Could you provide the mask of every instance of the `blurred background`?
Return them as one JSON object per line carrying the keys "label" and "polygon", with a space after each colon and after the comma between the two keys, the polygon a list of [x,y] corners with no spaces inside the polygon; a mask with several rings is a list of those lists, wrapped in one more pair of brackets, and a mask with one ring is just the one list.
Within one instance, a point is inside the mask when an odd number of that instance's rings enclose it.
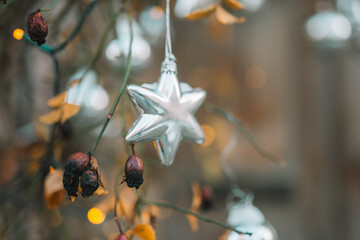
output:
{"label": "blurred background", "polygon": [[[277,232],[279,240],[360,239],[360,174],[360,82],[357,78],[360,74],[360,0],[319,1],[311,0],[238,0],[245,6],[245,10],[235,11],[221,1],[209,0],[175,0],[171,2],[173,51],[177,59],[179,80],[207,91],[207,102],[233,113],[252,133],[266,150],[287,163],[283,168],[262,157],[240,132],[226,162],[236,174],[236,184],[255,193],[254,203]],[[117,231],[111,211],[114,199],[114,185],[125,198],[131,198],[124,185],[119,185],[115,178],[130,152],[123,138],[138,114],[125,94],[99,145],[96,154],[107,195],[76,199],[74,204],[64,196],[60,206],[54,209],[44,206],[42,182],[36,176],[49,139],[50,127],[38,119],[52,109],[46,103],[53,96],[54,66],[49,55],[24,40],[17,41],[13,36],[14,29],[25,29],[26,17],[38,8],[45,9],[52,1],[9,0],[0,6],[0,239],[114,239]],[[196,115],[206,134],[206,142],[202,146],[182,141],[173,166],[163,169],[151,142],[138,144],[137,149],[145,164],[145,184],[141,187],[147,199],[167,202],[190,208],[193,194],[190,182],[199,182],[201,186],[209,185],[214,193],[213,208],[201,214],[226,222],[231,211],[228,198],[231,187],[229,179],[222,169],[221,158],[224,150],[237,131],[231,123],[201,108]],[[74,152],[90,150],[106,117],[122,81],[130,37],[126,18],[120,15],[105,41],[101,57],[94,67],[83,76],[82,82],[68,92],[68,100],[82,106],[81,111],[59,129],[53,156],[61,169],[68,155]],[[129,82],[137,84],[156,82],[160,74],[160,65],[164,56],[165,27],[164,16],[165,1],[147,0],[133,0],[126,3],[134,19],[134,34],[132,66]],[[66,90],[70,83],[79,79],[98,49],[112,15],[118,9],[119,1],[103,0],[97,3],[76,38],[59,54],[61,89]],[[42,14],[49,27],[47,43],[53,45],[63,42],[69,35],[82,14],[92,1],[80,0],[62,0],[49,11]],[[226,230],[200,221],[198,231],[192,232],[186,217],[180,213],[161,213],[156,228],[157,239],[217,239]],[[192,11],[203,8],[215,2],[238,18],[245,17],[246,22],[232,25],[222,24],[215,15],[198,21],[189,21],[183,18]],[[87,217],[88,210],[95,206],[109,214],[101,224],[92,224]],[[273,236],[255,239],[277,239]]]}

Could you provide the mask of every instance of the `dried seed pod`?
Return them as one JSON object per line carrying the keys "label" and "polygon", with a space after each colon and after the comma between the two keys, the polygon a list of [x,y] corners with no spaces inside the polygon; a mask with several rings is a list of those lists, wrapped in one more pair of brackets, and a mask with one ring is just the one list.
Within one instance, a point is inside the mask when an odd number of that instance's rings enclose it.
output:
{"label": "dried seed pod", "polygon": [[129,188],[133,188],[134,186],[137,190],[143,182],[143,169],[144,171],[143,163],[140,157],[136,155],[131,155],[127,160],[125,167],[125,177],[123,181],[124,183],[124,180],[127,184]]}
{"label": "dried seed pod", "polygon": [[60,132],[63,138],[64,138],[68,139],[73,137],[74,136],[74,132],[72,124],[68,121],[66,121],[61,125],[60,130]]}
{"label": "dried seed pod", "polygon": [[66,172],[70,173],[76,176],[80,176],[83,172],[84,171],[89,168],[90,164],[90,158],[88,154],[86,153],[81,152],[77,152],[72,154],[71,154],[66,161],[65,169],[65,173]]}
{"label": "dried seed pod", "polygon": [[203,185],[201,192],[201,196],[202,200],[201,207],[203,210],[209,210],[213,207],[214,203],[214,195],[212,190],[210,186],[209,185],[205,185],[204,187]]}
{"label": "dried seed pod", "polygon": [[69,172],[65,171],[63,177],[63,185],[69,196],[77,197],[77,193],[79,184],[79,176],[76,176]]}
{"label": "dried seed pod", "polygon": [[27,21],[26,26],[31,40],[35,41],[40,46],[46,42],[46,40],[45,39],[48,33],[48,27],[46,22],[43,18],[40,12],[40,10],[37,10],[29,15]]}
{"label": "dried seed pod", "polygon": [[127,236],[124,234],[120,234],[122,235],[118,235],[114,240],[128,240]]}
{"label": "dried seed pod", "polygon": [[82,190],[82,196],[84,197],[88,197],[92,195],[98,188],[100,184],[99,183],[99,179],[98,174],[96,170],[85,170],[81,176],[81,181],[80,185]]}

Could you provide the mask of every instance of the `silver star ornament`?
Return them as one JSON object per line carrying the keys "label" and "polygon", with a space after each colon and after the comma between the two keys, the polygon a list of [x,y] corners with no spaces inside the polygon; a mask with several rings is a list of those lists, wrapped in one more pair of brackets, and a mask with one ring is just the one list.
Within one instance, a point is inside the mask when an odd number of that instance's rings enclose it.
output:
{"label": "silver star ornament", "polygon": [[199,124],[195,118],[194,114],[203,102],[206,96],[206,92],[199,88],[191,88],[188,84],[178,81],[176,67],[175,58],[163,61],[162,71],[158,82],[152,84],[130,85],[127,88],[130,98],[140,114],[139,118],[134,122],[126,137],[126,141],[130,143],[134,143],[154,140],[156,144],[156,149],[161,160],[164,165],[169,166],[173,163],[175,156],[181,140],[186,140],[201,144],[204,142],[204,134]]}

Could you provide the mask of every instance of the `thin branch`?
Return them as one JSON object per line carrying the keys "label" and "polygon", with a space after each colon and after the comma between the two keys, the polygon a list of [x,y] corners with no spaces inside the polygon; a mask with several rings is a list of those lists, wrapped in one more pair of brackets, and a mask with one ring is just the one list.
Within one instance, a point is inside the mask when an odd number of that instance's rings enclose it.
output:
{"label": "thin branch", "polygon": [[100,58],[103,51],[105,47],[108,36],[111,29],[113,29],[116,23],[117,19],[123,11],[123,8],[120,8],[120,10],[112,16],[112,17],[103,34],[97,49],[95,54],[91,61],[89,66],[88,69],[92,69]]}
{"label": "thin branch", "polygon": [[207,111],[217,115],[223,118],[233,124],[241,132],[260,155],[269,160],[275,163],[280,165],[284,165],[285,163],[275,156],[265,150],[259,142],[252,134],[243,124],[240,120],[239,120],[231,113],[209,103],[204,103],[204,107]]}
{"label": "thin branch", "polygon": [[82,15],[80,19],[75,27],[67,39],[62,43],[56,46],[52,49],[52,52],[56,53],[60,51],[66,47],[76,36],[80,31],[87,17],[92,11],[95,5],[97,4],[98,0],[92,0],[90,4],[87,6]]}
{"label": "thin branch", "polygon": [[122,95],[126,87],[130,72],[131,68],[131,62],[132,50],[131,52],[133,39],[132,22],[131,17],[127,14],[128,19],[130,27],[130,37],[129,50],[127,59],[127,63],[123,80],[122,84],[118,92],[117,96],[109,113],[101,130],[94,144],[90,153],[92,155],[95,151],[98,144],[108,124],[114,113]]}
{"label": "thin branch", "polygon": [[54,64],[55,73],[55,77],[53,89],[53,95],[55,96],[59,94],[60,92],[60,78],[61,80],[60,73],[60,67],[58,59],[54,54],[50,55],[52,56]]}
{"label": "thin branch", "polygon": [[[47,143],[46,148],[46,152],[42,160],[42,169],[41,169],[43,180],[48,173],[50,168],[51,162],[53,161],[54,149],[55,144],[56,130],[58,126],[58,123],[56,123],[51,126],[51,131],[49,140]],[[54,73],[55,79],[53,85],[53,96],[59,95],[60,91],[60,82],[61,78],[60,73],[60,66],[57,58],[54,54],[50,54],[53,60],[54,66]]]}
{"label": "thin branch", "polygon": [[160,207],[172,209],[179,212],[189,215],[192,215],[205,222],[211,223],[219,226],[233,231],[236,232],[241,235],[247,235],[251,236],[252,234],[253,233],[243,232],[242,232],[231,226],[227,224],[221,222],[204,216],[197,213],[191,211],[185,208],[180,207],[166,203],[149,201],[145,200],[142,200],[141,203],[147,205],[154,205]]}
{"label": "thin branch", "polygon": [[118,227],[120,234],[124,234],[124,233],[119,220],[118,217],[117,218],[115,215],[114,220],[116,223]]}
{"label": "thin branch", "polygon": [[59,0],[55,0],[51,3],[50,4],[46,9],[40,9],[40,11],[46,12],[51,10],[51,8],[55,5],[56,5]]}

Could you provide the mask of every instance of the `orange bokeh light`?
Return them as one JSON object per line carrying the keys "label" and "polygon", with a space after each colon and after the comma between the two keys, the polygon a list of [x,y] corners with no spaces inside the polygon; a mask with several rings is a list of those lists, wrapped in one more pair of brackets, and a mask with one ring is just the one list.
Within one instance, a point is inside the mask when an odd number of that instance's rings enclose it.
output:
{"label": "orange bokeh light", "polygon": [[24,32],[22,29],[15,29],[13,32],[13,37],[18,40],[21,40],[23,38]]}
{"label": "orange bokeh light", "polygon": [[104,213],[100,210],[97,208],[91,208],[88,212],[87,216],[89,221],[93,224],[99,224],[103,223],[106,217]]}
{"label": "orange bokeh light", "polygon": [[213,128],[209,125],[203,124],[205,125],[201,125],[201,127],[205,135],[205,142],[201,145],[204,146],[208,146],[212,144],[214,142],[215,138],[215,132]]}

